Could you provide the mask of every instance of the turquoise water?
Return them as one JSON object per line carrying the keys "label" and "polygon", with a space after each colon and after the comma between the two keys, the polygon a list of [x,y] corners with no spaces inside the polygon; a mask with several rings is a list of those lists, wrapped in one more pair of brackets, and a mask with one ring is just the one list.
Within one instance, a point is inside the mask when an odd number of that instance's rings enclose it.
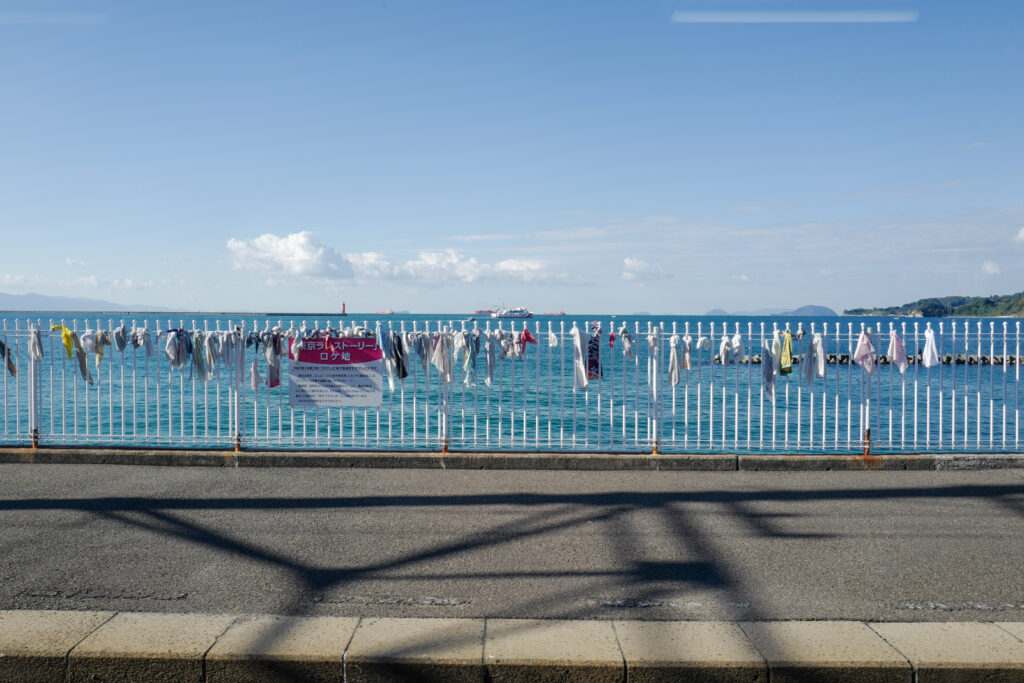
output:
{"label": "turquoise water", "polygon": [[[390,325],[393,329],[485,328],[521,329],[526,322],[540,343],[528,346],[524,359],[502,361],[492,386],[484,385],[484,354],[477,359],[476,382],[467,387],[463,368],[456,367],[452,384],[442,385],[434,368],[412,363],[412,374],[391,391],[386,380],[381,408],[292,409],[287,403],[287,363],[284,359],[281,387],[250,389],[248,376],[251,348],[241,369],[223,368],[207,383],[169,368],[159,341],[155,358],[129,347],[123,354],[111,348],[98,368],[88,359],[99,384],[87,388],[63,353],[58,334],[43,334],[44,356],[38,378],[40,442],[47,444],[155,445],[229,447],[234,445],[233,398],[237,390],[244,447],[437,449],[446,430],[451,449],[646,451],[657,442],[661,451],[740,452],[853,452],[861,450],[861,437],[870,425],[873,451],[920,450],[1016,450],[1019,444],[1020,385],[1017,365],[943,365],[930,369],[912,365],[904,375],[884,365],[869,380],[857,365],[828,365],[825,379],[804,383],[798,372],[778,379],[776,402],[764,398],[759,364],[722,365],[714,360],[722,330],[741,334],[747,354],[759,353],[762,333],[769,338],[773,325],[824,333],[827,354],[849,354],[862,325],[886,332],[874,344],[880,353],[886,352],[890,322],[902,334],[908,353],[923,346],[925,327],[936,329],[941,354],[1020,357],[1020,330],[1015,319],[800,318],[712,316],[539,316],[527,321],[479,319],[450,315],[350,315],[345,317],[170,314],[148,315],[58,313],[1,313],[0,339],[12,346],[19,369],[18,377],[3,376],[3,442],[24,443],[29,440],[26,330],[30,322],[45,330],[58,322],[79,330],[138,325],[154,331],[175,327],[219,329],[243,323],[247,330],[276,326]],[[573,391],[571,328],[601,321],[603,379],[593,381],[588,391]],[[696,353],[691,371],[681,371],[679,385],[671,387],[667,375],[668,340],[673,330],[712,337],[712,349]],[[610,349],[608,331],[625,323],[634,336],[635,361],[623,357],[621,339]],[[656,363],[645,339],[649,327],[663,327]],[[558,347],[548,347],[549,328],[559,339]],[[266,378],[265,362],[260,353],[257,369]]]}

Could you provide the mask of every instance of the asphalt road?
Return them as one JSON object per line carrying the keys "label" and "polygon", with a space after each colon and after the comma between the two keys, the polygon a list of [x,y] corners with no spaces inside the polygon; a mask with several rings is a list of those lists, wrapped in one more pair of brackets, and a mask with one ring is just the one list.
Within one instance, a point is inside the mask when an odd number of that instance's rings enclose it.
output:
{"label": "asphalt road", "polygon": [[960,620],[1024,621],[1024,470],[937,472],[680,473],[188,468],[93,465],[0,465],[0,608],[69,609],[400,616],[547,617],[554,618]]}

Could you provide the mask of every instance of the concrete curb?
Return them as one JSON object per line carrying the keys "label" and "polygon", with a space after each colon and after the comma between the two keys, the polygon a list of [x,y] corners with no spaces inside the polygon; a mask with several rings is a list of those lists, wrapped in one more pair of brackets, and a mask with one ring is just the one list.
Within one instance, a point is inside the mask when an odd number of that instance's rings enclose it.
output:
{"label": "concrete curb", "polygon": [[305,451],[234,451],[173,449],[68,448],[22,448],[0,447],[0,463],[150,465],[155,466],[374,468],[509,470],[639,471],[810,471],[857,470],[944,471],[1024,468],[1024,453],[969,454],[814,455],[790,454],[751,455],[721,454],[656,454],[615,453],[469,452],[447,453],[425,452]]}
{"label": "concrete curb", "polygon": [[517,681],[575,681],[648,682],[678,680],[719,681],[901,681],[1024,680],[1024,623],[953,622],[943,623],[781,622],[653,622],[478,619],[366,619],[327,617],[30,611],[0,611],[0,658],[4,680],[33,681],[98,680],[164,680],[235,683],[246,681]]}

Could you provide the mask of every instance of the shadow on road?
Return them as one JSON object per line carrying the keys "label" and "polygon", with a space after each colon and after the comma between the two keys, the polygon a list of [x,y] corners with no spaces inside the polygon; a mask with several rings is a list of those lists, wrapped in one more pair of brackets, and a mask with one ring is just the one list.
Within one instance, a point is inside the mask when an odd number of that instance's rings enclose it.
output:
{"label": "shadow on road", "polygon": [[[635,492],[414,495],[386,495],[318,497],[149,497],[37,498],[0,500],[0,513],[16,511],[74,511],[92,514],[160,537],[242,557],[288,573],[299,587],[294,603],[282,611],[287,614],[303,614],[303,595],[328,593],[368,577],[375,580],[530,579],[585,576],[593,580],[584,587],[562,591],[558,619],[594,618],[593,604],[585,599],[596,591],[628,593],[627,605],[660,604],[685,585],[718,590],[726,601],[732,621],[763,620],[754,597],[724,559],[723,540],[702,529],[688,505],[715,505],[753,535],[768,538],[832,538],[834,534],[787,531],[782,523],[800,513],[760,512],[758,503],[800,503],[851,500],[884,502],[911,499],[985,500],[1024,518],[1024,482],[1020,484],[790,490]],[[451,513],[470,508],[491,508],[517,512],[514,518],[413,552],[397,553],[382,561],[343,567],[316,566],[302,560],[297,554],[260,546],[228,532],[187,518],[189,511],[290,510],[323,511],[374,510],[386,515],[389,510],[415,508]],[[501,572],[422,571],[421,564],[567,531],[581,530],[594,521],[608,526],[616,555],[624,561],[621,568],[547,571],[512,566]],[[637,511],[658,516],[677,546],[674,550],[697,560],[673,561],[647,559],[629,517]],[[516,613],[529,614],[542,606],[551,613],[550,595],[516,604]],[[396,653],[426,652],[439,643],[426,640],[396,646]],[[280,662],[267,665],[279,675],[300,675]],[[263,646],[284,635],[281,628],[267,630]]]}

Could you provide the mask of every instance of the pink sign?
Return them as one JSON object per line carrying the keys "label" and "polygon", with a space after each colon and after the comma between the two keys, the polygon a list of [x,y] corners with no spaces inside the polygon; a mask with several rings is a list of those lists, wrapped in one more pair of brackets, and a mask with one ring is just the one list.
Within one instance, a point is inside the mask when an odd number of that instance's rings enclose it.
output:
{"label": "pink sign", "polygon": [[382,383],[383,353],[374,338],[319,338],[315,339],[304,339],[297,359],[289,363],[289,404],[298,408],[325,406],[356,407],[378,407],[382,405]]}
{"label": "pink sign", "polygon": [[[383,356],[382,351],[375,338],[319,338],[303,340],[303,347],[299,350],[298,362],[326,365],[345,365],[366,363],[382,360]],[[295,340],[289,340],[289,345],[293,344]]]}

